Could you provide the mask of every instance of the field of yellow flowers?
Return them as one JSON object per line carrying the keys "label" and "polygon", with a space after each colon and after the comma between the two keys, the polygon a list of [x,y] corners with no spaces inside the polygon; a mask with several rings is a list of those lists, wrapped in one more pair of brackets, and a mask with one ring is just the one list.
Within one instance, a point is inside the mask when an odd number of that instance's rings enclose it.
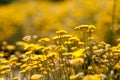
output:
{"label": "field of yellow flowers", "polygon": [[[79,33],[75,33],[73,30],[74,26],[76,26],[80,24],[92,24],[96,26],[97,27],[94,36],[97,39],[106,41],[107,43],[111,43],[110,39],[112,39],[110,34],[111,32],[112,21],[113,11],[114,11],[115,16],[114,16],[116,20],[113,21],[116,23],[114,29],[116,37],[120,36],[120,27],[119,29],[120,18],[119,14],[120,8],[120,4],[119,6],[120,0],[92,0],[65,0],[57,2],[52,2],[48,0],[18,0],[18,2],[14,2],[10,4],[4,5],[0,5],[0,41],[6,40],[10,42],[15,42],[19,40],[25,35],[35,35],[33,34],[43,37],[51,37],[55,35],[54,32],[57,30],[62,29],[67,31],[74,35],[79,36]],[[114,1],[116,1],[116,6],[115,10],[113,9],[114,3]],[[103,29],[104,27],[104,31]]]}
{"label": "field of yellow flowers", "polygon": [[17,0],[19,1],[14,0],[8,1],[10,0],[1,0],[0,3],[0,80],[120,80],[120,14],[119,16],[120,8],[120,0],[62,0]]}
{"label": "field of yellow flowers", "polygon": [[[37,36],[27,36],[23,37],[23,41],[20,41],[16,42],[16,45],[10,45],[6,43],[8,42],[3,42],[2,45],[0,56],[0,80],[119,80],[120,78],[120,39],[117,39],[118,43],[118,45],[116,46],[112,46],[102,41],[95,40],[93,36],[92,38],[92,33],[93,33],[95,29],[95,25],[81,25],[74,28],[75,32],[79,32],[82,36],[81,40],[77,37],[68,33],[67,31],[63,30],[56,31],[56,35],[54,37],[50,38],[45,37],[43,38],[37,39]],[[13,55],[8,55],[11,53]]]}

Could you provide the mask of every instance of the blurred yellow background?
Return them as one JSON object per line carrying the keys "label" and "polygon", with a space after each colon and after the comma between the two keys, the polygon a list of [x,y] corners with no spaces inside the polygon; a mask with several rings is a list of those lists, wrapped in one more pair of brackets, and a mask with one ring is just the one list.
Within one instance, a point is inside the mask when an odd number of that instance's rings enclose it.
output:
{"label": "blurred yellow background", "polygon": [[[11,43],[13,43],[19,40],[22,40],[22,36],[23,37],[26,35],[37,35],[40,37],[52,37],[55,33],[56,30],[62,29],[68,31],[68,32],[77,36],[80,36],[78,32],[74,31],[74,27],[83,24],[91,24],[96,26],[96,30],[94,34],[94,37],[99,40],[103,40],[109,43],[114,44],[111,42],[113,37],[114,39],[118,38],[120,35],[120,14],[119,16],[120,8],[120,4],[119,6],[120,0],[58,0],[60,1],[54,0],[10,0],[1,0],[0,3],[0,40],[1,42],[5,40]],[[115,37],[111,36],[114,35]],[[114,4],[115,2],[115,6]]]}

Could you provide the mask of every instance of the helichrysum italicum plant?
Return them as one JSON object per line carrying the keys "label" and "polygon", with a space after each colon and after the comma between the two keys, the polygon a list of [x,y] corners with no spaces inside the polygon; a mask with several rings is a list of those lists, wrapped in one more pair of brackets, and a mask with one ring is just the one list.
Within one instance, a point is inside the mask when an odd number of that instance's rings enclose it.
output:
{"label": "helichrysum italicum plant", "polygon": [[[62,30],[56,31],[56,35],[52,39],[48,38],[42,38],[38,39],[38,42],[34,43],[34,38],[27,36],[23,38],[24,41],[16,43],[17,46],[22,46],[23,49],[18,56],[18,52],[13,55],[12,55],[7,59],[4,58],[4,53],[5,53],[4,49],[6,48],[7,44],[2,45],[4,48],[2,52],[1,50],[0,57],[0,75],[1,79],[10,80],[107,80],[118,80],[120,77],[120,43],[118,43],[118,45],[113,47],[109,44],[108,44],[103,41],[99,42],[95,40],[92,36],[93,31],[95,30],[95,26],[91,25],[81,25],[76,27],[75,26],[75,30],[82,32],[83,36],[81,39],[72,35],[68,34],[67,31]],[[13,47],[12,47],[8,47],[10,52]],[[52,43],[54,44],[49,44]]]}

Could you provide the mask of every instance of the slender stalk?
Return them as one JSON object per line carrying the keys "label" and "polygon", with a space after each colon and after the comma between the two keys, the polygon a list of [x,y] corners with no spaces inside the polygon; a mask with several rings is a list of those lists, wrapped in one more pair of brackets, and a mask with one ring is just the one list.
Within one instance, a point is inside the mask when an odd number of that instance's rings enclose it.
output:
{"label": "slender stalk", "polygon": [[114,39],[115,33],[114,35],[115,30],[116,18],[116,14],[115,16],[117,5],[117,1],[119,0],[114,0],[113,3],[114,1],[113,5],[112,16],[112,25],[110,29],[112,34],[111,38],[112,36],[111,40],[112,38],[111,42],[112,46],[114,43]]}
{"label": "slender stalk", "polygon": [[115,30],[114,29],[116,22],[116,15],[115,15],[117,4],[117,0],[114,0],[113,6],[112,17],[112,23],[111,30]]}

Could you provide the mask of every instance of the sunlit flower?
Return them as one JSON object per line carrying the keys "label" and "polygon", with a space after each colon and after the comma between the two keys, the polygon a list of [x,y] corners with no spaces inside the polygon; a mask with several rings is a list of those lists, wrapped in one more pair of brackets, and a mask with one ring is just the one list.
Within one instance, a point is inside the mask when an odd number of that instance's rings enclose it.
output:
{"label": "sunlit flower", "polygon": [[56,34],[62,35],[67,33],[67,31],[61,30],[57,31],[56,30]]}
{"label": "sunlit flower", "polygon": [[83,80],[101,80],[101,75],[97,74],[93,74],[95,75],[88,75],[83,78]]}
{"label": "sunlit flower", "polygon": [[18,77],[17,76],[12,79],[14,80],[18,80]]}
{"label": "sunlit flower", "polygon": [[5,55],[2,53],[0,53],[0,57],[3,57]]}
{"label": "sunlit flower", "polygon": [[26,36],[22,38],[24,39],[23,40],[27,42],[30,42],[31,40],[31,36]]}
{"label": "sunlit flower", "polygon": [[38,44],[39,43],[49,42],[51,40],[48,38],[42,38],[38,40]]}
{"label": "sunlit flower", "polygon": [[35,74],[31,76],[31,80],[41,80],[42,76],[43,75],[37,74]]}
{"label": "sunlit flower", "polygon": [[71,75],[70,78],[70,80],[75,80],[77,78],[76,75]]}
{"label": "sunlit flower", "polygon": [[38,45],[34,44],[28,44],[30,45],[26,45],[24,49],[25,50],[32,50],[33,51],[37,49]]}
{"label": "sunlit flower", "polygon": [[24,69],[19,72],[22,74],[23,74],[27,71]]}
{"label": "sunlit flower", "polygon": [[117,63],[114,67],[114,69],[120,69],[120,63]]}
{"label": "sunlit flower", "polygon": [[80,49],[74,52],[72,52],[72,56],[76,57],[80,57],[84,55],[83,54],[85,50],[86,49]]}
{"label": "sunlit flower", "polygon": [[10,50],[14,50],[16,47],[13,45],[8,45],[7,44],[6,49]]}
{"label": "sunlit flower", "polygon": [[77,58],[69,60],[69,63],[74,66],[76,66],[84,63],[84,60],[81,58]]}
{"label": "sunlit flower", "polygon": [[87,31],[89,29],[89,25],[81,25],[76,27],[73,29],[78,30]]}

